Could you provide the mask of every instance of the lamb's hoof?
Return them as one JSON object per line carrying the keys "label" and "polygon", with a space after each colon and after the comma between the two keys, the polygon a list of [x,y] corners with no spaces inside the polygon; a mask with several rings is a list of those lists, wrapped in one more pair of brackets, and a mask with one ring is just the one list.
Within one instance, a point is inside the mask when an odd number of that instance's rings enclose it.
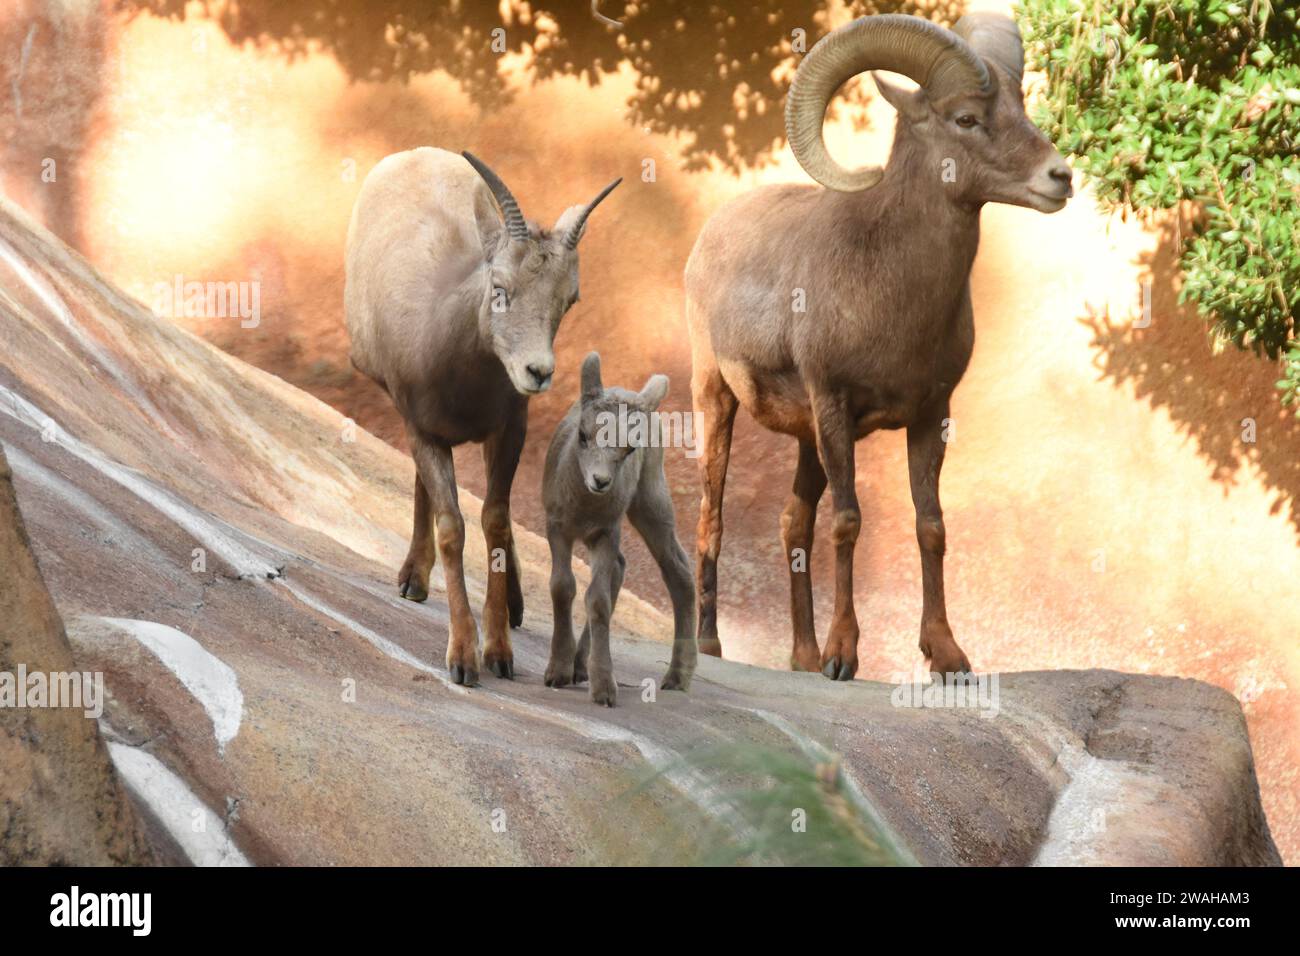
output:
{"label": "lamb's hoof", "polygon": [[558,688],[568,686],[573,680],[574,666],[561,661],[551,660],[548,664],[544,676],[544,684],[549,687]]}
{"label": "lamb's hoof", "polygon": [[507,658],[497,658],[484,661],[487,667],[497,678],[513,680],[515,675],[513,663],[513,657]]}
{"label": "lamb's hoof", "polygon": [[575,662],[573,669],[573,676],[572,681],[575,685],[587,682],[589,677],[585,663],[579,662]]}
{"label": "lamb's hoof", "polygon": [[612,708],[616,705],[617,691],[617,686],[612,678],[592,680],[590,696],[592,703]]}
{"label": "lamb's hoof", "polygon": [[689,690],[691,675],[670,670],[664,677],[660,683],[660,690],[678,690],[684,692]]}
{"label": "lamb's hoof", "polygon": [[722,656],[722,650],[719,638],[703,639],[698,642],[698,647],[699,653],[721,658]]}
{"label": "lamb's hoof", "polygon": [[404,599],[416,602],[423,602],[427,600],[428,596],[427,588],[414,581],[409,581],[400,585],[399,595]]}
{"label": "lamb's hoof", "polygon": [[857,670],[857,661],[842,661],[837,655],[828,659],[821,669],[822,674],[831,680],[844,681],[852,680]]}

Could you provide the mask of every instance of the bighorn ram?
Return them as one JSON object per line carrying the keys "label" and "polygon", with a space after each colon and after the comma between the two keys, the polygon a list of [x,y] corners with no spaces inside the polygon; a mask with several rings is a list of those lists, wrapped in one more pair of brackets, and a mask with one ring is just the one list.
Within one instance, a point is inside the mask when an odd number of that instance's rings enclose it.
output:
{"label": "bighorn ram", "polygon": [[489,481],[480,518],[489,554],[482,662],[498,677],[514,677],[513,656],[506,624],[522,624],[523,600],[510,522],[509,493],[526,432],[528,397],[548,389],[554,367],[552,344],[561,319],[578,298],[578,244],[591,211],[621,180],[614,180],[589,203],[568,208],[549,232],[525,220],[507,186],[477,158],[425,147],[386,157],[370,172],[360,190],[347,235],[345,307],[353,364],[387,390],[405,423],[416,470],[413,531],[409,553],[399,573],[400,594],[410,600],[424,601],[437,547],[443,557],[450,618],[447,664],[452,681],[472,685],[479,679],[478,634],[468,603],[462,564],[464,525],[459,508],[451,448],[468,441],[481,442]]}
{"label": "bighorn ram", "polygon": [[[786,103],[787,135],[800,165],[823,186],[781,185],[757,189],[723,206],[702,229],[686,268],[687,314],[693,353],[693,399],[705,432],[700,462],[703,490],[698,536],[699,649],[718,655],[716,565],[722,538],[722,502],[734,415],[742,403],[760,424],[798,439],[799,453],[792,495],[782,515],[782,535],[790,570],[794,666],[846,681],[856,674],[859,628],[853,605],[853,555],[861,521],[855,486],[855,442],[875,429],[905,427],[923,583],[920,647],[932,671],[951,675],[971,668],[947,623],[942,574],[945,534],[938,489],[950,395],[967,366],[975,340],[969,282],[983,204],[997,201],[1055,213],[1072,194],[1071,169],[1026,116],[1021,92],[1023,53],[1018,29],[1008,18],[987,14],[964,16],[951,31],[918,18],[889,14],[860,18],[824,37],[801,61]],[[870,69],[906,74],[921,86],[913,93],[877,78],[878,89],[899,114],[889,164],[847,171],[829,156],[821,133],[825,108],[842,83]],[[811,549],[816,508],[829,479],[833,499],[836,576],[834,615],[825,649],[818,655],[809,573],[790,554]]]}

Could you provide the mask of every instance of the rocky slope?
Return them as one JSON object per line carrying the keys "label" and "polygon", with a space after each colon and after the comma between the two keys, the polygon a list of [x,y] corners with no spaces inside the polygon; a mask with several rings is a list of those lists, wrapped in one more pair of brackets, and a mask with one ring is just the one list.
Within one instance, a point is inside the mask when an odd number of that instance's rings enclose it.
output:
{"label": "rocky slope", "polygon": [[[744,782],[689,756],[712,744],[757,745],[838,760],[851,789],[886,821],[908,854],[923,863],[1276,863],[1240,707],[1231,695],[1200,682],[1099,671],[1002,674],[992,709],[903,707],[887,683],[848,684],[706,658],[690,695],[643,692],[667,663],[668,621],[629,593],[616,613],[615,669],[625,688],[615,711],[592,708],[583,689],[550,690],[542,685],[549,620],[545,544],[527,532],[519,535],[527,606],[524,628],[514,633],[518,679],[466,691],[444,677],[446,619],[439,583],[422,606],[398,600],[392,580],[405,550],[411,462],[315,399],[215,349],[129,300],[12,204],[0,203],[0,433],[33,550],[68,632],[75,667],[104,673],[109,696],[99,730],[161,858],[206,864],[553,863],[692,860],[702,834],[744,826],[728,794]],[[80,715],[52,732],[71,747],[61,771],[88,787],[84,761],[98,752]],[[0,781],[32,758],[31,744],[4,715]],[[3,813],[37,826],[48,811],[8,785]],[[475,528],[467,558],[475,604],[481,604],[484,554]],[[121,809],[115,860],[132,860],[127,810]],[[80,801],[107,811],[116,807],[108,783]],[[32,663],[60,668],[58,646],[48,641]],[[9,829],[2,831],[0,859],[23,859]],[[0,508],[5,542],[17,541],[12,510]],[[83,820],[72,832],[89,842],[102,824]],[[6,619],[5,641],[21,638],[22,616]],[[14,576],[5,573],[0,605],[13,601]],[[20,544],[7,544],[6,562],[25,561]],[[468,518],[477,516],[478,501],[461,494]]]}

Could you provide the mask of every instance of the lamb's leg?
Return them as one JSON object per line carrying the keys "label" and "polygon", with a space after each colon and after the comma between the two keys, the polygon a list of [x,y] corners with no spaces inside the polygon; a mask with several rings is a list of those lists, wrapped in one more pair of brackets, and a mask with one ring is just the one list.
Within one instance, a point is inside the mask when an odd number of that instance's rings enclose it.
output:
{"label": "lamb's leg", "polygon": [[969,673],[972,665],[956,642],[947,620],[943,579],[943,561],[946,537],[939,497],[939,479],[946,447],[943,437],[943,423],[950,413],[947,400],[922,413],[907,429],[908,462],[912,497],[916,513],[916,531],[922,565],[923,605],[920,636],[920,648],[932,671],[950,679],[955,675]]}
{"label": "lamb's leg", "polygon": [[436,558],[436,549],[434,545],[431,507],[428,494],[417,471],[414,484],[414,511],[412,536],[408,554],[399,572],[399,596],[412,601],[421,602],[427,599],[429,577]]}
{"label": "lamb's leg", "polygon": [[[526,430],[526,404],[520,400],[507,426],[484,442],[483,454],[487,470],[487,486],[480,518],[488,555],[488,583],[483,613],[484,637],[484,666],[498,677],[514,679],[513,656],[508,627],[510,616],[510,569],[513,557],[509,496]],[[522,597],[518,608],[522,615]]]}
{"label": "lamb's leg", "polygon": [[450,623],[450,632],[446,660],[450,678],[454,683],[472,686],[478,682],[479,665],[477,628],[470,609],[463,573],[464,523],[459,507],[452,452],[450,446],[426,440],[412,430],[408,430],[412,455],[429,498],[434,519],[437,548],[443,558]]}
{"label": "lamb's leg", "polygon": [[575,647],[572,620],[572,606],[576,591],[576,584],[572,569],[572,544],[568,537],[554,528],[548,528],[548,542],[550,546],[552,564],[550,580],[550,589],[553,606],[553,631],[549,659],[544,678],[545,686],[556,687],[565,686],[574,681],[575,663]]}
{"label": "lamb's leg", "polygon": [[688,560],[676,536],[674,509],[664,476],[661,449],[651,449],[659,452],[659,462],[648,460],[642,474],[641,483],[628,511],[629,521],[641,536],[659,567],[673,606],[674,620],[674,639],[669,668],[660,685],[662,689],[687,691],[697,663],[695,594]]}
{"label": "lamb's leg", "polygon": [[717,631],[717,566],[723,531],[722,512],[723,498],[734,420],[738,404],[736,397],[723,379],[710,350],[696,348],[694,355],[692,390],[694,408],[702,435],[699,467],[703,489],[697,536],[697,577],[699,613],[698,628],[698,651],[720,657],[722,653]]}
{"label": "lamb's leg", "polygon": [[[588,681],[588,673],[587,664],[590,648],[590,622],[585,622],[577,648],[574,665],[574,683],[579,684]],[[626,563],[625,557],[620,551],[617,556],[617,561],[611,581],[611,617],[616,607],[618,598],[624,578]]]}
{"label": "lamb's leg", "polygon": [[619,556],[618,539],[613,533],[601,533],[588,542],[592,573],[585,600],[588,626],[590,630],[590,651],[588,657],[591,701],[611,707],[616,703],[617,689],[612,670],[609,630],[614,601],[613,586],[618,576]]}
{"label": "lamb's leg", "polygon": [[811,575],[811,560],[817,507],[827,484],[826,474],[819,462],[815,445],[801,440],[796,472],[790,497],[781,518],[781,526],[786,560],[790,569],[791,611],[793,634],[791,665],[793,670],[814,671],[820,668],[820,654],[815,632]]}
{"label": "lamb's leg", "polygon": [[823,469],[829,481],[835,511],[831,532],[836,554],[835,606],[831,630],[821,656],[822,674],[836,680],[851,680],[858,668],[857,648],[859,629],[854,608],[853,579],[854,552],[861,521],[855,486],[855,424],[848,407],[847,396],[840,392],[813,393],[812,402],[818,449]]}

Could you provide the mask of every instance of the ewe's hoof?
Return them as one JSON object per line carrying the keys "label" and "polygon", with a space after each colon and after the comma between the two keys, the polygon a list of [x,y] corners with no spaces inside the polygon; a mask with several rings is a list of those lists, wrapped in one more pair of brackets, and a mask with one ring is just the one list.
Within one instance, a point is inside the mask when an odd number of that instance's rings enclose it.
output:
{"label": "ewe's hoof", "polygon": [[722,656],[722,650],[720,640],[715,639],[703,639],[698,642],[698,649],[699,653],[721,658]]}
{"label": "ewe's hoof", "polygon": [[470,687],[478,685],[479,681],[479,675],[477,670],[473,668],[466,668],[459,664],[452,664],[449,669],[449,674],[450,678],[454,684]]}
{"label": "ewe's hoof", "polygon": [[428,598],[428,593],[427,589],[416,582],[408,582],[401,585],[399,593],[402,598],[416,602],[423,602]]}
{"label": "ewe's hoof", "polygon": [[486,667],[498,678],[509,679],[513,680],[515,675],[512,656],[509,658],[497,658],[485,660]]}

